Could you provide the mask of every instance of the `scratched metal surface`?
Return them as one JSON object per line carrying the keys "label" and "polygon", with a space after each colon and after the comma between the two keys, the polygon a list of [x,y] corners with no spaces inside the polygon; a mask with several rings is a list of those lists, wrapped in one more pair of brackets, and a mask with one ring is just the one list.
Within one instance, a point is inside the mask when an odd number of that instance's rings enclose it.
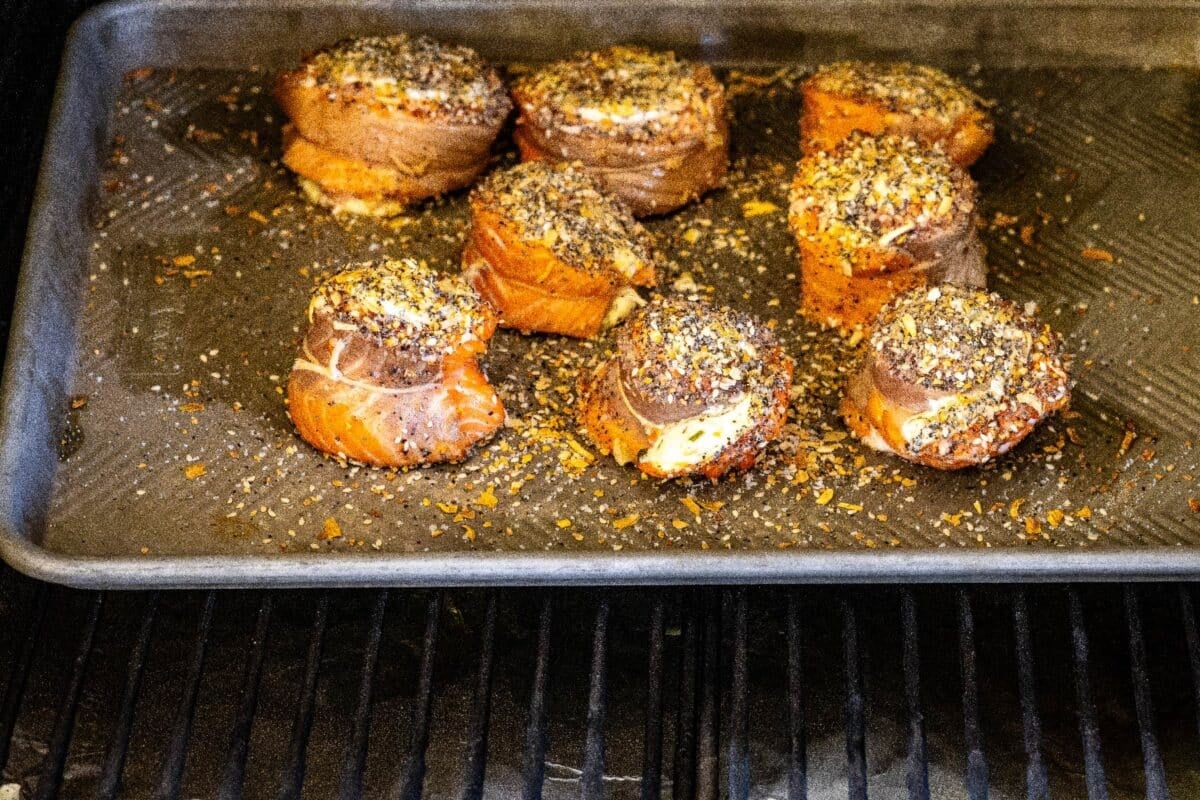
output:
{"label": "scratched metal surface", "polygon": [[[951,577],[997,579],[1024,574],[987,553],[1019,553],[1049,575],[1064,556],[1084,576],[1089,553],[1113,572],[1113,552],[1128,552],[1123,574],[1134,574],[1143,555],[1172,545],[1190,556],[1200,542],[1197,429],[1200,418],[1200,276],[1193,257],[1200,249],[1199,74],[1186,69],[980,67],[957,72],[996,104],[997,143],[976,166],[994,290],[1029,303],[1066,338],[1077,383],[1070,415],[1052,419],[1011,455],[985,468],[943,475],[867,451],[845,437],[835,409],[848,349],[798,317],[797,261],[782,211],[797,150],[798,79],[809,65],[724,64],[722,70],[735,95],[730,185],[675,215],[649,222],[663,256],[666,287],[686,271],[712,298],[772,318],[800,368],[788,431],[756,471],[720,482],[652,482],[595,454],[570,417],[576,375],[593,364],[606,345],[500,332],[485,363],[509,410],[511,425],[465,464],[393,473],[339,464],[308,448],[291,430],[282,396],[312,282],[340,263],[386,254],[422,258],[443,269],[456,269],[466,218],[462,193],[420,207],[396,222],[338,221],[303,202],[279,161],[279,113],[269,96],[270,70],[157,70],[134,73],[120,86],[101,151],[105,159],[90,207],[91,246],[83,276],[77,359],[61,408],[65,426],[45,516],[27,538],[51,557],[88,560],[89,582],[103,581],[106,562],[121,563],[119,583],[136,583],[139,563],[151,584],[252,583],[257,569],[278,583],[773,580],[856,576],[852,553],[874,553],[862,578],[921,577],[910,556],[944,553]],[[510,143],[501,141],[496,162],[512,159]],[[1112,262],[1081,255],[1086,248],[1112,255]]]}

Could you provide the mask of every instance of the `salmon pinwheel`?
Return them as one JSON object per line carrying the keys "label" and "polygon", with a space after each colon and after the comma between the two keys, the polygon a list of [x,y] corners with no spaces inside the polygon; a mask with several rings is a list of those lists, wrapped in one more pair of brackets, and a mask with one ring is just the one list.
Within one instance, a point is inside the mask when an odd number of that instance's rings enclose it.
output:
{"label": "salmon pinwheel", "polygon": [[678,208],[718,185],[726,171],[728,159],[728,126],[724,89],[706,65],[679,60],[671,52],[655,52],[636,47],[616,46],[597,51],[581,53],[545,67],[517,81],[511,91],[520,111],[514,137],[524,160],[579,161],[639,216],[662,214]]}
{"label": "salmon pinwheel", "polygon": [[643,472],[658,479],[700,474],[714,481],[729,471],[749,469],[781,431],[785,420],[794,366],[768,326],[750,315],[681,297],[653,299],[616,332],[615,353],[581,384],[580,420],[590,438],[604,453],[611,453],[620,464],[634,464]]}
{"label": "salmon pinwheel", "polygon": [[887,301],[910,288],[947,282],[982,289],[986,284],[985,252],[976,227],[976,185],[969,175],[939,150],[924,147],[913,139],[895,136],[876,137],[854,133],[832,150],[806,154],[799,162],[790,195],[789,222],[797,242],[801,262],[802,312],[814,321],[848,330],[867,326]]}
{"label": "salmon pinwheel", "polygon": [[308,309],[308,327],[289,379],[288,396],[290,415],[303,439],[330,455],[378,466],[394,467],[464,460],[474,445],[491,437],[505,420],[505,410],[478,363],[497,324],[495,312],[458,276],[442,275],[412,259],[370,262],[356,265],[328,277],[317,287]]}
{"label": "salmon pinwheel", "polygon": [[463,257],[464,274],[480,294],[500,312],[501,325],[526,332],[537,331],[580,337],[592,337],[602,328],[617,323],[642,302],[634,286],[653,286],[656,280],[650,236],[620,201],[602,192],[596,181],[580,165],[530,162],[490,175],[471,194],[471,231]]}
{"label": "salmon pinwheel", "polygon": [[1069,404],[1069,380],[1058,334],[997,295],[948,285],[910,291],[883,308],[866,344],[864,362],[849,381],[840,410],[850,430],[869,446],[923,465],[948,470],[981,464],[1005,453],[1027,436],[1041,420]]}
{"label": "salmon pinwheel", "polygon": [[943,72],[932,67],[907,63],[889,63],[881,64],[843,61],[824,66],[806,80],[802,87],[804,108],[801,120],[801,144],[805,153],[832,149],[854,131],[873,135],[894,134],[909,136],[928,146],[939,146],[959,165],[965,167],[975,162],[993,141],[994,127],[980,98]]}
{"label": "salmon pinwheel", "polygon": [[279,75],[275,97],[291,122],[284,129],[283,163],[296,173],[308,199],[339,212],[379,216],[396,215],[413,202],[469,185],[486,168],[493,143],[512,107],[499,75],[467,47],[443,45],[427,38],[398,35],[345,40],[309,55],[297,69]]}

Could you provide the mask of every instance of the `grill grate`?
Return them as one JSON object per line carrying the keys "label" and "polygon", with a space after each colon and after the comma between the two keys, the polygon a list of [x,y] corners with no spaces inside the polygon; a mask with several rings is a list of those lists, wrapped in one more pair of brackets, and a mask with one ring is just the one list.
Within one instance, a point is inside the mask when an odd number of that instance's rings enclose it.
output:
{"label": "grill grate", "polygon": [[1200,787],[1200,657],[1192,587],[712,589],[556,593],[528,591],[168,594],[84,593],[36,584],[4,569],[0,574],[0,753],[3,783],[18,783],[25,798],[330,797],[714,798],[1189,797]]}

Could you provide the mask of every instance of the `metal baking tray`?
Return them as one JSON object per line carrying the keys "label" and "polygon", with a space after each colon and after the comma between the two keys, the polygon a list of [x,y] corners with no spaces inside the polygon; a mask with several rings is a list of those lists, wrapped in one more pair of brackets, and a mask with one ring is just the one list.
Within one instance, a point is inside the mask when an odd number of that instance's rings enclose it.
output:
{"label": "metal baking tray", "polygon": [[[77,22],[66,53],[25,256],[5,374],[0,453],[0,556],[31,575],[75,585],[122,587],[1119,579],[1200,576],[1200,276],[1200,75],[1195,47],[1200,21],[1187,4],[1098,6],[635,3],[227,3],[123,2],[102,6]],[[464,465],[390,473],[340,465],[313,452],[294,435],[281,397],[312,281],[338,263],[377,254],[412,255],[455,270],[465,222],[463,194],[431,203],[392,223],[337,221],[304,203],[278,160],[280,118],[269,91],[272,72],[310,47],[353,33],[416,30],[471,45],[512,70],[586,46],[628,40],[668,48],[718,65],[734,96],[733,168],[727,189],[650,226],[666,258],[667,284],[686,273],[715,298],[772,318],[799,362],[798,394],[788,432],[760,469],[719,484],[651,482],[592,453],[570,417],[575,371],[594,362],[606,344],[498,334],[486,365],[513,418],[499,438]],[[796,258],[782,210],[797,149],[798,81],[815,64],[843,56],[916,59],[944,65],[994,101],[999,140],[977,166],[994,289],[1038,308],[1066,338],[1077,380],[1072,411],[1047,423],[1013,454],[986,468],[944,475],[865,451],[846,438],[834,411],[847,348],[797,317]],[[511,159],[511,145],[501,142],[496,161]]]}

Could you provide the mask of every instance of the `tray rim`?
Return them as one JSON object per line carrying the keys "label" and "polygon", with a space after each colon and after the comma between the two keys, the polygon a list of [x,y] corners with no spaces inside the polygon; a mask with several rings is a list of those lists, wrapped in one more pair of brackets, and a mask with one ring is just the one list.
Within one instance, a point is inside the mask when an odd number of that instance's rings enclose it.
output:
{"label": "tray rim", "polygon": [[106,557],[62,555],[8,534],[0,530],[0,554],[11,567],[33,578],[82,589],[353,588],[413,588],[507,586],[615,586],[948,583],[1053,583],[1057,582],[1194,580],[1200,573],[1200,548],[1158,547],[1135,550],[1085,551],[1040,547],[1010,551],[996,548],[892,549],[884,551],[804,550],[749,552],[653,552],[613,555],[594,551],[571,553],[523,552],[473,552],[393,554],[304,554],[265,556],[166,556]]}
{"label": "tray rim", "polygon": [[[1041,545],[1027,547],[852,550],[809,549],[717,552],[495,552],[476,550],[446,553],[415,553],[158,556],[75,556],[46,548],[23,536],[13,512],[17,505],[12,482],[0,482],[0,559],[30,577],[80,588],[114,589],[271,587],[275,588],[336,587],[536,585],[629,585],[944,582],[1014,582],[1180,580],[1200,578],[1200,547],[1154,546],[1116,550],[1068,550]],[[36,310],[31,288],[53,265],[41,252],[52,225],[51,198],[57,175],[69,165],[64,119],[67,111],[67,91],[88,36],[96,36],[104,24],[120,15],[165,8],[261,8],[281,5],[257,0],[109,0],[84,12],[70,28],[57,75],[55,93],[21,261],[3,380],[0,436],[11,436],[21,345]],[[1121,8],[1151,7],[1168,9],[1192,6],[1188,0],[1100,0],[1091,6]],[[1073,0],[1015,0],[986,1],[970,6],[1067,8],[1079,5]],[[285,0],[283,7],[351,7],[345,0]],[[478,4],[470,0],[432,0],[435,7],[469,7]],[[705,0],[668,0],[663,5],[686,8],[706,5]],[[814,5],[800,0],[767,4],[794,7]],[[599,5],[624,6],[623,0],[599,0]],[[956,5],[924,1],[914,5]],[[537,0],[524,5],[547,5]]]}

